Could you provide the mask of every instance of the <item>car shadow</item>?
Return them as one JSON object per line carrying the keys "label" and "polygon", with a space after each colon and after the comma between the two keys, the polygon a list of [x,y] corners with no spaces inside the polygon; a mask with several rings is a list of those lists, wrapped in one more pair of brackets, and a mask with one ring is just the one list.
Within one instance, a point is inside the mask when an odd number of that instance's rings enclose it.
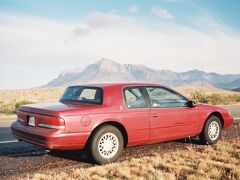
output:
{"label": "car shadow", "polygon": [[50,150],[47,154],[52,156],[55,157],[66,159],[74,161],[78,161],[80,162],[94,164],[94,161],[90,157],[86,151],[87,150]]}
{"label": "car shadow", "polygon": [[17,142],[11,143],[0,144],[0,156],[3,157],[17,158],[22,157],[28,158],[29,157],[34,157],[49,156],[49,158],[57,158],[69,160],[79,162],[85,163],[94,164],[94,161],[90,158],[88,157],[87,153],[83,150],[49,150],[39,146],[28,143],[26,142],[21,141]]}
{"label": "car shadow", "polygon": [[172,142],[185,143],[194,144],[199,145],[203,145],[205,144],[201,142],[203,141],[199,141],[201,140],[197,138],[184,138],[182,139],[175,140]]}

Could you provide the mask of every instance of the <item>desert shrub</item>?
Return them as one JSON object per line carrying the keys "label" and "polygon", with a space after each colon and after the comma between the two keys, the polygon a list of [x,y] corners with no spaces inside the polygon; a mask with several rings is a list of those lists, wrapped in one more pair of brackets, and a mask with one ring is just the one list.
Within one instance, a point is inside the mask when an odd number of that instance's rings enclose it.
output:
{"label": "desert shrub", "polygon": [[15,104],[15,113],[21,105],[30,104],[34,103],[34,102],[26,100],[22,100],[24,101],[20,101]]}
{"label": "desert shrub", "polygon": [[208,103],[210,100],[209,96],[204,94],[204,93],[197,91],[195,91],[191,93],[191,95],[194,101],[195,100],[197,102],[204,103]]}
{"label": "desert shrub", "polygon": [[216,105],[221,104],[232,104],[240,102],[240,94],[233,94],[215,93],[207,94],[203,92],[197,91],[195,91],[191,93],[192,98],[197,102],[203,103],[207,103]]}
{"label": "desert shrub", "polygon": [[1,101],[0,104],[0,114],[3,114],[8,115],[13,114],[14,108],[14,106],[10,103],[6,103],[3,101]]}
{"label": "desert shrub", "polygon": [[0,113],[2,114],[9,115],[14,113],[14,109],[7,105],[1,104],[0,109]]}
{"label": "desert shrub", "polygon": [[2,102],[2,104],[0,101],[0,114],[11,115],[17,112],[18,108],[22,105],[28,104],[32,104],[33,102],[28,100],[24,100],[22,101],[21,101],[9,103]]}
{"label": "desert shrub", "polygon": [[232,98],[230,99],[234,99],[236,102],[240,102],[240,94],[236,94],[232,95],[228,95]]}
{"label": "desert shrub", "polygon": [[226,104],[229,100],[227,96],[218,94],[216,93],[214,93],[210,95],[210,98],[211,104],[217,105],[215,104]]}
{"label": "desert shrub", "polygon": [[240,95],[238,94],[224,94],[214,93],[210,95],[210,99],[211,103],[215,105],[218,104],[229,104],[236,103],[240,102]]}

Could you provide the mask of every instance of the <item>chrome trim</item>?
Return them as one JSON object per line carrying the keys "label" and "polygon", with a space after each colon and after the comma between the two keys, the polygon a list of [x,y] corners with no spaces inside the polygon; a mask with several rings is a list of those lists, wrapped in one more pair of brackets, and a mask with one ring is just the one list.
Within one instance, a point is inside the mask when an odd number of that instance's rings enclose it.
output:
{"label": "chrome trim", "polygon": [[66,127],[64,126],[57,126],[45,124],[38,124],[38,126],[51,129],[63,129]]}
{"label": "chrome trim", "polygon": [[17,118],[18,121],[23,122],[24,122],[24,120],[20,118]]}

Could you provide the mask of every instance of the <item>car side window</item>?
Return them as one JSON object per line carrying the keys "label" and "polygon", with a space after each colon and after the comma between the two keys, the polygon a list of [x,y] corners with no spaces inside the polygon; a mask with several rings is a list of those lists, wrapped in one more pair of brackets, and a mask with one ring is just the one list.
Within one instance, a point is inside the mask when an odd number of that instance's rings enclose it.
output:
{"label": "car side window", "polygon": [[124,95],[125,103],[128,109],[129,108],[146,108],[147,106],[147,104],[144,97],[141,92],[139,88],[135,87],[130,87],[132,88],[128,87],[130,88],[124,88]]}
{"label": "car side window", "polygon": [[146,87],[146,89],[149,95],[151,102],[152,107],[155,108],[159,108],[176,107],[186,107],[186,104],[188,100],[186,98],[175,92],[166,88],[160,87]]}

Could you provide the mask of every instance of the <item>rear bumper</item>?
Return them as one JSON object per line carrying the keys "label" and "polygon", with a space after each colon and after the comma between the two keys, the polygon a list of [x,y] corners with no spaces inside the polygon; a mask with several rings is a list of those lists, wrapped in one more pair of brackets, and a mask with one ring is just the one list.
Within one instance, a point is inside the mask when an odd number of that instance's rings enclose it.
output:
{"label": "rear bumper", "polygon": [[65,130],[63,129],[58,130],[54,129],[50,129],[38,127],[34,127],[22,125],[21,122],[17,121],[13,123],[11,127],[12,133],[15,137],[21,140],[34,144],[42,146],[48,149],[64,150],[75,149],[82,149],[84,148],[88,138],[90,134],[90,132],[77,133],[65,133]]}

